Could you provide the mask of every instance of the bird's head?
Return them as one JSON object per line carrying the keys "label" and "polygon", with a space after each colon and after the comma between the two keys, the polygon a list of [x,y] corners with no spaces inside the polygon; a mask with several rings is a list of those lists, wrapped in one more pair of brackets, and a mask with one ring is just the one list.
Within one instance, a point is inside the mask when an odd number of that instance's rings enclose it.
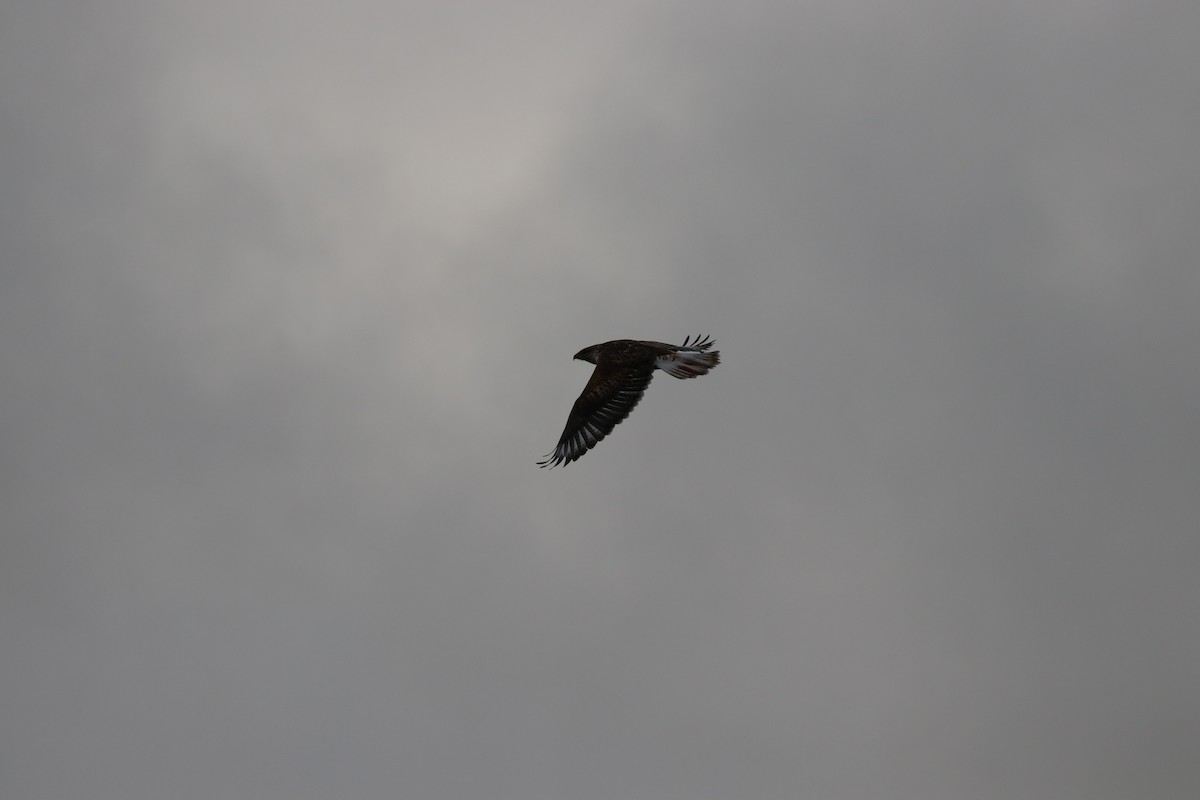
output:
{"label": "bird's head", "polygon": [[574,359],[581,360],[594,364],[598,364],[598,361],[600,345],[593,345],[582,350],[575,354]]}

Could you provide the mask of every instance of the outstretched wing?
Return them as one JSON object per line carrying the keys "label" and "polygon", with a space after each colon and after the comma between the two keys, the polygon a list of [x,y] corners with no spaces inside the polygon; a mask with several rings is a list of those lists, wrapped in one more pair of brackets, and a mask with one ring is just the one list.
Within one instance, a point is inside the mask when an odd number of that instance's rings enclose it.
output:
{"label": "outstretched wing", "polygon": [[626,364],[603,364],[596,367],[589,381],[573,407],[562,435],[554,451],[538,464],[542,467],[564,465],[576,460],[608,435],[614,427],[626,418],[641,399],[653,376],[654,362]]}

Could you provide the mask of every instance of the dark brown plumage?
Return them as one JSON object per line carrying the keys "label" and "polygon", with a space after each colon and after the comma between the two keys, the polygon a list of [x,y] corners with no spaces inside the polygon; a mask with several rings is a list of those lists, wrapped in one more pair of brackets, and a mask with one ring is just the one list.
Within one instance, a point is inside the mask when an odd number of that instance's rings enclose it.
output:
{"label": "dark brown plumage", "polygon": [[719,351],[707,352],[713,343],[710,338],[697,339],[689,346],[690,337],[680,346],[651,341],[616,340],[582,349],[574,358],[596,364],[594,372],[572,409],[561,437],[554,451],[538,464],[543,467],[565,465],[579,458],[607,436],[615,426],[625,419],[641,399],[657,368],[679,379],[693,378],[705,374],[720,362]]}

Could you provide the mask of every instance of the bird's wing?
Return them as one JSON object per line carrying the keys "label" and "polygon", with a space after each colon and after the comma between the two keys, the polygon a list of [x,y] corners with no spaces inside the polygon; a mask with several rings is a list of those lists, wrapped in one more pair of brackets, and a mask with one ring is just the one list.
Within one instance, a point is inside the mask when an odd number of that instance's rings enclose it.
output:
{"label": "bird's wing", "polygon": [[543,467],[569,463],[579,458],[609,434],[615,426],[625,419],[641,399],[653,375],[654,363],[636,364],[603,364],[596,367],[589,381],[573,407],[562,435],[554,451],[538,464]]}
{"label": "bird's wing", "polygon": [[708,336],[703,337],[697,336],[693,338],[690,336],[685,338],[684,344],[675,349],[682,351],[705,351],[712,347],[714,341]]}

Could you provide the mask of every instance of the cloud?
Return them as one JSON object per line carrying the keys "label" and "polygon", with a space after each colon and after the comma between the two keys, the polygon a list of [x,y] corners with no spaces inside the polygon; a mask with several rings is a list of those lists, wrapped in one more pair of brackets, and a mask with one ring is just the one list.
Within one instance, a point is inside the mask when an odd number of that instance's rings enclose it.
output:
{"label": "cloud", "polygon": [[[5,121],[0,366],[11,379],[0,397],[0,688],[7,701],[0,775],[12,796],[499,797],[1168,797],[1195,783],[1196,562],[1195,279],[1194,50],[1191,6],[1164,3],[1134,13],[1115,3],[1000,7],[850,3],[739,7],[523,4],[473,8],[359,3],[333,9],[273,5],[14,9],[0,28],[0,111]],[[578,465],[537,471],[588,373],[570,354],[591,343],[626,336],[666,339],[712,333],[724,360],[703,382],[656,381],[635,413]]]}

